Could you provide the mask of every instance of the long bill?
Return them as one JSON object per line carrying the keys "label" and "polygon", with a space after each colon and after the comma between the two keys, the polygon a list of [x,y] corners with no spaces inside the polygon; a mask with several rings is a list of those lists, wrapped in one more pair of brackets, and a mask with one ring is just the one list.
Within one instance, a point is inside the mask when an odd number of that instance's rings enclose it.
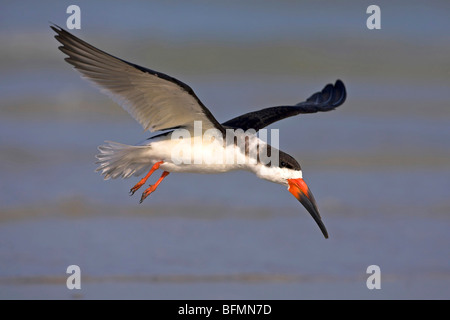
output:
{"label": "long bill", "polygon": [[324,224],[321,219],[321,217],[317,208],[315,200],[313,195],[304,180],[300,178],[301,179],[288,179],[288,185],[289,183],[288,191],[296,197],[298,201],[302,204],[311,215],[312,217],[318,225],[323,234],[325,238],[328,238],[328,233]]}

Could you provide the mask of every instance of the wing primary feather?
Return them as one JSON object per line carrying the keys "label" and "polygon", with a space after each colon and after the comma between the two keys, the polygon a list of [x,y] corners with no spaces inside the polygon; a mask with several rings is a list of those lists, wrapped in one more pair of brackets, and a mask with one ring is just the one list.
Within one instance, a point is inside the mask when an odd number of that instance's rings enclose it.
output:
{"label": "wing primary feather", "polygon": [[344,84],[341,80],[337,80],[334,85],[332,84],[328,84],[319,92],[317,92],[310,96],[307,100],[292,106],[279,106],[266,108],[261,110],[244,114],[222,123],[223,126],[233,128],[240,128],[244,130],[253,129],[257,131],[277,121],[300,114],[331,111],[343,104],[346,99],[346,89]]}
{"label": "wing primary feather", "polygon": [[202,129],[217,128],[225,134],[225,130],[196,95],[192,88],[183,82],[163,73],[152,70],[129,62],[109,54],[89,44],[56,25],[50,25],[51,29],[56,32],[55,39],[63,45],[58,48],[69,57],[64,59],[81,73],[82,77],[94,83],[105,93],[117,102],[141,124],[145,130],[156,131],[161,131],[174,128],[185,128],[193,131],[194,121],[202,121]]}

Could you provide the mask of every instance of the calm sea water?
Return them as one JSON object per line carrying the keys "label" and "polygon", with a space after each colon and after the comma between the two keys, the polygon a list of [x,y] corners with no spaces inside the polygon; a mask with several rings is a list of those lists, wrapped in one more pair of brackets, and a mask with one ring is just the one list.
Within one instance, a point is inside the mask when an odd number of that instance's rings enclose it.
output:
{"label": "calm sea water", "polygon": [[[266,299],[344,298],[355,299],[448,299],[450,295],[449,227],[450,153],[449,71],[448,20],[443,14],[449,5],[444,1],[425,8],[417,1],[406,8],[382,2],[382,30],[372,33],[365,28],[365,7],[351,2],[333,10],[310,1],[303,4],[261,2],[214,4],[199,1],[192,4],[131,3],[126,5],[99,1],[94,4],[82,1],[83,27],[79,34],[90,42],[121,57],[166,72],[190,84],[220,121],[263,107],[300,102],[339,77],[347,84],[348,102],[333,112],[291,118],[270,127],[280,129],[280,147],[301,162],[305,178],[313,191],[331,239],[325,240],[306,210],[281,186],[259,180],[245,171],[218,175],[171,174],[152,196],[140,205],[138,195],[129,198],[128,191],[139,179],[104,181],[94,170],[96,149],[105,139],[132,144],[149,137],[132,118],[84,81],[64,62],[48,26],[48,20],[64,25],[67,2],[6,4],[0,19],[2,41],[0,91],[0,298],[63,298],[120,298],[187,299],[205,298]],[[66,289],[66,267],[75,264],[82,269],[82,289],[76,292]],[[367,290],[367,266],[379,264],[382,274],[382,290]]]}

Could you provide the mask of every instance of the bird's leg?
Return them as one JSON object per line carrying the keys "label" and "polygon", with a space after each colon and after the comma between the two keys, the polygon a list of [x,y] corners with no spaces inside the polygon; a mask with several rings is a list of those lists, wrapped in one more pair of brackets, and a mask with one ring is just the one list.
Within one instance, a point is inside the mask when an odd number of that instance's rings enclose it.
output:
{"label": "bird's leg", "polygon": [[147,197],[153,192],[155,191],[158,186],[162,181],[169,173],[170,172],[164,171],[161,176],[154,185],[150,185],[150,187],[146,189],[143,193],[141,197],[140,203],[142,203],[145,199]]}
{"label": "bird's leg", "polygon": [[142,186],[152,174],[155,170],[159,169],[160,165],[164,162],[163,161],[159,161],[154,164],[151,169],[146,176],[139,181],[134,187],[130,189],[130,196],[132,196],[138,189],[142,187]]}

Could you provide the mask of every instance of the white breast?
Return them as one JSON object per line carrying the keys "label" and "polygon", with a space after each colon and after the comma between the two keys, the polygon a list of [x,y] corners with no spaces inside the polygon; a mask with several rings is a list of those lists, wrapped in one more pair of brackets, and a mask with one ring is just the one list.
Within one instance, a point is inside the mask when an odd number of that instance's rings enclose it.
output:
{"label": "white breast", "polygon": [[174,139],[169,135],[162,139],[148,140],[148,145],[151,149],[151,158],[157,161],[164,161],[160,168],[170,172],[212,173],[221,173],[236,170],[250,170],[246,167],[253,164],[245,154],[245,149],[235,145],[234,143],[226,145],[221,137],[211,136],[194,137],[185,139],[179,139],[173,136]]}

